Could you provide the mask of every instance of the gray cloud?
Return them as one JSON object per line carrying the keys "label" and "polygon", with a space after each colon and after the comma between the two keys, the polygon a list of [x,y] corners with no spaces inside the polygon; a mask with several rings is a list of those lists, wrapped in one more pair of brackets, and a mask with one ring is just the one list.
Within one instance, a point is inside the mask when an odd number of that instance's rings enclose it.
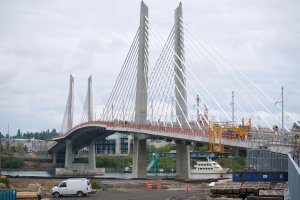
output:
{"label": "gray cloud", "polygon": [[[19,127],[22,131],[53,128],[60,129],[67,97],[69,75],[74,74],[76,87],[82,101],[85,97],[88,77],[92,73],[94,81],[94,96],[106,100],[120,70],[139,23],[139,9],[140,1],[132,0],[125,1],[119,0],[110,1],[56,0],[34,1],[0,0],[0,131],[6,134],[7,122],[11,124],[11,134],[15,134]],[[300,97],[299,65],[300,61],[300,23],[299,2],[294,0],[282,1],[276,0],[258,1],[245,1],[241,2],[236,0],[224,1],[215,0],[211,1],[185,0],[183,4],[185,22],[211,43],[220,53],[246,74],[269,95],[276,99],[280,92],[281,85],[285,85],[287,107],[288,111],[293,112],[293,116],[300,116],[300,108],[298,104]],[[172,28],[174,19],[173,12],[179,2],[169,0],[165,1],[148,1],[150,21],[163,35],[167,35]]]}

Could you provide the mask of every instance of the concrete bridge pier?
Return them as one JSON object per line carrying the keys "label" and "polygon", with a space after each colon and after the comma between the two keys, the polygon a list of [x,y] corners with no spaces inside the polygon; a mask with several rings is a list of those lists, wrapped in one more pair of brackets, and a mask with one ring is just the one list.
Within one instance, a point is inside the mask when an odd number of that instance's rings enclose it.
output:
{"label": "concrete bridge pier", "polygon": [[190,144],[183,142],[185,141],[179,140],[177,141],[176,142],[176,173],[179,179],[189,180],[190,178]]}
{"label": "concrete bridge pier", "polygon": [[53,164],[56,164],[57,160],[57,152],[55,151],[53,151],[52,160],[53,158]]}
{"label": "concrete bridge pier", "polygon": [[66,146],[65,161],[65,167],[66,169],[70,169],[72,167],[73,159],[72,143],[72,141],[68,140],[66,140]]}
{"label": "concrete bridge pier", "polygon": [[116,140],[115,153],[117,155],[121,155],[121,137],[119,133],[117,133],[116,135],[116,139],[115,142]]}
{"label": "concrete bridge pier", "polygon": [[146,143],[146,139],[140,139],[134,138],[133,149],[133,162],[132,177],[135,178],[146,178],[147,162],[147,156]]}
{"label": "concrete bridge pier", "polygon": [[89,145],[88,147],[89,151],[88,162],[90,171],[91,170],[96,170],[96,166],[95,151],[95,140],[93,140]]}

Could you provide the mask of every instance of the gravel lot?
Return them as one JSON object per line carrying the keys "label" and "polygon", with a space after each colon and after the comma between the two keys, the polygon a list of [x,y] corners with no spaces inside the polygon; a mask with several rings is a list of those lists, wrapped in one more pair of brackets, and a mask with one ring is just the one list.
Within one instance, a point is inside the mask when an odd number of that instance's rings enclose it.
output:
{"label": "gravel lot", "polygon": [[88,196],[79,198],[80,197],[61,197],[56,199],[59,200],[100,200],[98,199],[105,200],[157,200],[189,200],[187,199],[196,200],[203,200],[208,196],[204,193],[199,191],[191,191],[187,192],[183,190],[179,191],[163,190],[134,190],[120,191],[110,190],[112,191],[102,192],[97,192],[93,194],[89,194]]}

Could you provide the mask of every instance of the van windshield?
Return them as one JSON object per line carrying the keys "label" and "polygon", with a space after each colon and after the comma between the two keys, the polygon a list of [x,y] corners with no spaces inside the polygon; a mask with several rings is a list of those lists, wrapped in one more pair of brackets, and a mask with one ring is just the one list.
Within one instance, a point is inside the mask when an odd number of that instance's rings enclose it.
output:
{"label": "van windshield", "polygon": [[58,187],[66,187],[66,182],[61,182]]}

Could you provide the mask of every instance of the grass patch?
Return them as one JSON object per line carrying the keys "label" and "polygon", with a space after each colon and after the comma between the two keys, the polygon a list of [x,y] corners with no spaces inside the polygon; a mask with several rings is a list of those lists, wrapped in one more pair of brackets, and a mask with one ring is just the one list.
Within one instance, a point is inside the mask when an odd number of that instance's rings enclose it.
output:
{"label": "grass patch", "polygon": [[241,170],[245,169],[246,166],[245,157],[240,157],[236,158],[219,158],[215,160],[224,168],[231,168],[233,170]]}

